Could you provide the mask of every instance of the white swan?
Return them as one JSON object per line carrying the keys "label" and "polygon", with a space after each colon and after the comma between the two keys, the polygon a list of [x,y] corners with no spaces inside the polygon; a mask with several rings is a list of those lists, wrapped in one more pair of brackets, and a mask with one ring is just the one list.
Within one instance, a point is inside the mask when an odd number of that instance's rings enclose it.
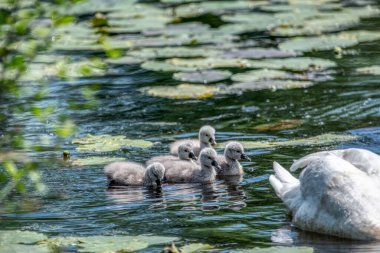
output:
{"label": "white swan", "polygon": [[213,146],[211,145],[216,145],[215,136],[215,130],[213,127],[209,126],[203,126],[199,131],[199,140],[188,139],[184,140],[180,140],[173,142],[170,146],[170,153],[173,155],[178,155],[178,148],[181,144],[186,143],[191,143],[193,148],[193,150],[196,156],[200,156],[199,155],[202,149],[206,148],[210,148]]}
{"label": "white swan", "polygon": [[143,186],[156,188],[161,186],[165,173],[165,169],[163,165],[159,163],[153,163],[146,168],[146,169],[140,164],[132,162],[128,162],[118,161],[119,162],[114,162],[104,167],[104,172],[107,177],[110,186],[117,185],[143,185]]}
{"label": "white swan", "polygon": [[346,149],[314,153],[298,160],[289,169],[293,171],[299,168],[305,168],[297,179],[280,165],[274,161],[275,175],[271,175],[269,180],[275,191],[289,210],[292,216],[292,223],[300,229],[352,239],[367,240],[380,239],[380,156],[364,149]]}
{"label": "white swan", "polygon": [[220,170],[217,170],[217,174],[221,176],[231,176],[242,175],[244,172],[239,160],[246,160],[250,161],[250,159],[244,152],[244,148],[241,143],[234,141],[232,141],[227,144],[225,148],[224,155],[218,155],[218,159],[217,160],[221,168]]}

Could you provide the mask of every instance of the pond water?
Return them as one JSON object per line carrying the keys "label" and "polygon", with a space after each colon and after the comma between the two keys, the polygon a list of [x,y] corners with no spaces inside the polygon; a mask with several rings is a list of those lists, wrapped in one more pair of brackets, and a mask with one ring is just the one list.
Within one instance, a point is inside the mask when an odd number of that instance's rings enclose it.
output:
{"label": "pond water", "polygon": [[[252,162],[242,162],[245,173],[240,183],[219,181],[212,185],[182,184],[163,185],[162,192],[152,192],[141,187],[107,189],[107,182],[103,172],[103,165],[71,166],[61,162],[42,162],[40,166],[44,181],[51,191],[46,196],[33,198],[22,204],[16,212],[4,210],[0,215],[1,229],[20,229],[42,232],[52,236],[80,235],[143,234],[178,236],[184,242],[197,242],[208,243],[223,251],[240,248],[266,247],[276,245],[296,246],[303,245],[314,247],[314,252],[374,252],[380,249],[379,244],[350,241],[301,231],[293,227],[287,217],[285,208],[272,189],[268,181],[273,160],[288,168],[293,160],[312,152],[329,149],[354,147],[369,149],[380,154],[380,76],[357,74],[356,68],[380,63],[380,41],[372,41],[348,48],[355,52],[336,57],[333,50],[307,53],[304,55],[334,60],[337,64],[330,80],[323,81],[304,89],[248,91],[235,94],[219,94],[207,99],[180,100],[148,96],[138,90],[144,87],[158,85],[171,85],[179,83],[171,78],[171,74],[145,70],[136,65],[125,65],[115,66],[113,75],[84,78],[72,81],[50,81],[48,88],[48,94],[40,104],[54,104],[60,108],[55,113],[65,112],[78,125],[77,138],[89,133],[95,135],[104,134],[119,135],[158,142],[152,149],[107,152],[99,155],[115,156],[142,163],[152,156],[168,153],[168,143],[175,139],[196,137],[200,126],[208,124],[215,127],[217,141],[240,140],[276,140],[305,138],[326,133],[339,133],[359,135],[359,140],[333,145],[246,149]],[[45,124],[37,122],[30,114],[8,117],[8,132],[16,125],[25,126],[26,138],[29,142],[52,137]],[[84,87],[96,87],[97,106],[86,108],[73,108],[68,105],[67,100],[81,101],[80,93]],[[290,119],[302,120],[300,124],[288,129],[258,131],[255,126]],[[275,44],[283,39],[259,32],[244,34],[243,39],[258,41],[264,46]],[[379,31],[380,17],[366,18],[350,29]],[[34,158],[43,160],[52,156],[61,157],[61,151],[57,151],[47,143],[43,151],[30,153]],[[62,147],[71,152],[71,159],[82,158],[90,154],[77,152],[70,140],[62,140]],[[215,22],[215,16],[206,16],[198,18],[207,24]],[[28,103],[28,97],[11,102],[21,104]],[[158,252],[161,247],[149,248]],[[218,153],[224,152],[218,147]]]}

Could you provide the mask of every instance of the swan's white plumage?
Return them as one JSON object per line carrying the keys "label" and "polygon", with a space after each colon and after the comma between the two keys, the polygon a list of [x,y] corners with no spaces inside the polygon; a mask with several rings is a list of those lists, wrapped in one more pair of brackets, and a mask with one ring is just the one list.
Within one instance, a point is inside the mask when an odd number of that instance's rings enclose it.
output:
{"label": "swan's white plumage", "polygon": [[293,164],[290,169],[305,168],[301,173],[299,179],[294,178],[291,174],[278,164],[274,164],[275,175],[271,175],[269,180],[276,192],[291,212],[293,224],[302,229],[346,238],[366,240],[380,239],[380,186],[378,177],[380,157],[370,151],[358,149],[347,149],[322,152],[309,155],[300,159]]}

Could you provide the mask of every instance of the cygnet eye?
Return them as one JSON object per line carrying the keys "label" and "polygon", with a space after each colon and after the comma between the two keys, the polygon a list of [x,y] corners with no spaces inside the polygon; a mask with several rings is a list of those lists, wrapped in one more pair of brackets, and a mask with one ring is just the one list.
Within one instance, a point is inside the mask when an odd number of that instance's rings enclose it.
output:
{"label": "cygnet eye", "polygon": [[183,151],[188,152],[188,150],[186,149]]}
{"label": "cygnet eye", "polygon": [[241,151],[240,150],[236,150],[237,153],[241,153]]}
{"label": "cygnet eye", "polygon": [[210,134],[206,134],[204,135],[208,137],[209,135]]}
{"label": "cygnet eye", "polygon": [[211,160],[212,159],[209,155],[208,158],[209,159]]}

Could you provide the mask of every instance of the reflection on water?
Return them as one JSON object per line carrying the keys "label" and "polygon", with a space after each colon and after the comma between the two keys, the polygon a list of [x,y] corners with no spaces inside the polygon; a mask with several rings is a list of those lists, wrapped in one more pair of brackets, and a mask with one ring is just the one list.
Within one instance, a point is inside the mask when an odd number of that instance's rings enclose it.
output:
{"label": "reflection on water", "polygon": [[271,238],[273,242],[288,246],[290,245],[295,246],[304,246],[313,247],[315,253],[357,253],[376,252],[380,251],[380,242],[364,242],[338,238],[331,236],[322,235],[315,233],[310,232],[302,231],[289,225],[287,225],[274,231]]}
{"label": "reflection on water", "polygon": [[[115,208],[119,209],[123,208],[127,208],[140,205],[147,205],[149,209],[163,209],[167,208],[180,207],[181,210],[197,210],[208,211],[224,209],[228,209],[239,210],[246,206],[245,199],[245,194],[235,179],[233,183],[223,182],[220,181],[214,184],[179,184],[165,185],[161,188],[155,190],[137,186],[126,186],[110,187],[106,192],[106,197],[116,205],[108,208]],[[239,176],[239,182],[243,179]]]}

